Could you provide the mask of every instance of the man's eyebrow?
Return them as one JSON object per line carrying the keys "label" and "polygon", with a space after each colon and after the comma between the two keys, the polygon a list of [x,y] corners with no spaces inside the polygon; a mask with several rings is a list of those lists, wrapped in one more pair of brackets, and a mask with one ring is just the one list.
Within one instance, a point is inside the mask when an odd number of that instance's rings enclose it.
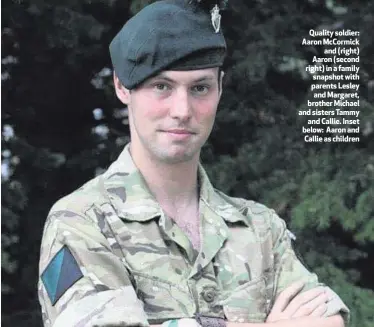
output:
{"label": "man's eyebrow", "polygon": [[[171,83],[176,83],[178,82],[174,80],[163,73],[161,73],[150,79],[153,80],[162,80],[160,79],[167,81]],[[192,83],[196,83],[198,82],[215,80],[217,78],[214,76],[210,75],[206,75],[201,77],[200,77],[195,80],[192,81]]]}
{"label": "man's eyebrow", "polygon": [[151,78],[151,80],[156,80],[160,79],[165,80],[170,82],[175,83],[175,81],[162,73],[159,74]]}
{"label": "man's eyebrow", "polygon": [[208,75],[197,79],[198,80],[194,80],[194,82],[210,81],[215,80],[216,80],[216,77],[214,76]]}

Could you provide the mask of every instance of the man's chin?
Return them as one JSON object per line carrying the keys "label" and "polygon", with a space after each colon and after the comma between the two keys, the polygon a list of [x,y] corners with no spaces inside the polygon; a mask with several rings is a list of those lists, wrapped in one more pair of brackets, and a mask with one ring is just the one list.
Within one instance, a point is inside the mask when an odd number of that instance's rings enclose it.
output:
{"label": "man's chin", "polygon": [[166,154],[166,152],[162,157],[162,161],[167,164],[176,164],[189,162],[193,160],[196,154],[196,152],[188,151],[189,150],[185,150],[183,151],[176,151],[170,152]]}

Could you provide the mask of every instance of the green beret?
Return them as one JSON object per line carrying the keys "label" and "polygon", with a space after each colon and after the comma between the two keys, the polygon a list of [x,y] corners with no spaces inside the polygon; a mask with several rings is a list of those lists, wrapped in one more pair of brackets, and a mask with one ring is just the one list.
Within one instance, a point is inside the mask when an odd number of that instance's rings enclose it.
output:
{"label": "green beret", "polygon": [[114,38],[109,47],[112,62],[115,73],[123,85],[129,89],[133,89],[141,83],[165,69],[182,70],[188,70],[201,69],[222,66],[226,52],[226,45],[224,37],[219,27],[220,19],[214,28],[212,21],[212,14],[206,11],[195,2],[191,3],[184,0],[166,0],[156,2],[147,6],[128,21]]}

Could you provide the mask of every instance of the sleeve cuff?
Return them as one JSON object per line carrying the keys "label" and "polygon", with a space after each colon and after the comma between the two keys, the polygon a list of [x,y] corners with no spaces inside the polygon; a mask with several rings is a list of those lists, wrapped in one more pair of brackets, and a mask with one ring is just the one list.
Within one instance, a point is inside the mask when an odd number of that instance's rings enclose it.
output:
{"label": "sleeve cuff", "polygon": [[350,317],[350,311],[348,308],[341,299],[333,290],[328,287],[326,287],[326,291],[328,292],[329,296],[329,301],[327,304],[328,308],[326,312],[325,313],[325,317],[334,316],[332,315],[340,314],[342,315],[346,327],[349,325]]}

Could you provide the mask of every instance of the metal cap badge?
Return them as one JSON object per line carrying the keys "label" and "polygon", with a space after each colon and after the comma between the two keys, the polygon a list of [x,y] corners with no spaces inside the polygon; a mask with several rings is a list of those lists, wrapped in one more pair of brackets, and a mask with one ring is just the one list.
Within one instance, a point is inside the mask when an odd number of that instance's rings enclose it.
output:
{"label": "metal cap badge", "polygon": [[211,11],[211,18],[212,24],[214,28],[216,33],[218,33],[220,29],[221,17],[220,13],[219,12],[220,10],[217,4],[216,4]]}

